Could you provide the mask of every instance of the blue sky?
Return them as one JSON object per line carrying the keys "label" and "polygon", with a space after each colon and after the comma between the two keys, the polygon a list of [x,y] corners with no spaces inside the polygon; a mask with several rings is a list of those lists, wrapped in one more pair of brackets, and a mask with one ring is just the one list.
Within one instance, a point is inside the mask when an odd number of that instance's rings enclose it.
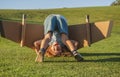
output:
{"label": "blue sky", "polygon": [[108,6],[114,1],[116,0],[0,0],[0,9],[47,9],[51,8],[49,9],[54,8],[61,8],[65,7],[69,8],[80,7],[85,7],[100,6]]}

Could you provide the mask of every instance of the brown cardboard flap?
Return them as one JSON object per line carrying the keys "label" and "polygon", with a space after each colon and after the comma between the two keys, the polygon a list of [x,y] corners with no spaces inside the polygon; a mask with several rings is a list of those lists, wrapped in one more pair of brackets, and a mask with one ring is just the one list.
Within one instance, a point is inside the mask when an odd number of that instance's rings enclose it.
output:
{"label": "brown cardboard flap", "polygon": [[43,25],[35,24],[27,24],[26,26],[26,30],[25,34],[26,32],[25,36],[26,34],[25,39],[25,46],[32,47],[33,47],[33,43],[37,40],[39,40],[43,38],[44,36],[44,26]]}
{"label": "brown cardboard flap", "polygon": [[84,42],[87,38],[86,33],[86,24],[79,24],[77,25],[70,25],[69,28],[69,38],[73,40],[75,40],[79,42],[79,46],[77,47],[83,47],[84,46]]}
{"label": "brown cardboard flap", "polygon": [[20,43],[21,37],[21,24],[17,22],[7,21],[0,21],[0,32],[2,37],[9,39],[18,43]]}
{"label": "brown cardboard flap", "polygon": [[98,41],[103,39],[109,37],[111,33],[113,22],[111,21],[102,21],[104,22],[99,22],[91,23],[91,44]]}

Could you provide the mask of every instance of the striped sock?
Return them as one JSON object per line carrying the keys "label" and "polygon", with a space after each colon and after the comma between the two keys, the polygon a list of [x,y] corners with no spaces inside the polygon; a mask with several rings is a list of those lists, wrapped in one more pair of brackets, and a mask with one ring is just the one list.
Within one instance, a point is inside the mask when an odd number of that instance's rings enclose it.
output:
{"label": "striped sock", "polygon": [[72,52],[74,56],[78,54],[79,53],[75,50],[73,51]]}
{"label": "striped sock", "polygon": [[44,50],[46,49],[42,48],[38,51],[44,53],[46,51]]}

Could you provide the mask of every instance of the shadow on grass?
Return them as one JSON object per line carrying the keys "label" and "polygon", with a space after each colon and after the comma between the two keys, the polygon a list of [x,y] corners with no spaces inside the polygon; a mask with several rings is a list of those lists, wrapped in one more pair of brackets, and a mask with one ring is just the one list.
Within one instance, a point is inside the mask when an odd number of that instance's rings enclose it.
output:
{"label": "shadow on grass", "polygon": [[[82,53],[83,57],[85,58],[85,56],[91,57],[96,56],[104,56],[102,57],[107,56],[109,57],[107,58],[98,59],[94,60],[90,60],[84,59],[84,60],[80,62],[120,62],[120,53]],[[70,61],[68,60],[59,60],[61,61],[57,60],[59,61],[53,60],[49,60],[51,61],[44,61],[47,62],[57,62],[55,63],[59,62],[57,63],[61,62],[59,63],[68,62],[78,62],[75,60]]]}
{"label": "shadow on grass", "polygon": [[[118,58],[109,58],[101,59],[93,60],[89,60],[85,59],[85,60],[79,62],[120,62],[120,57]],[[76,61],[69,61],[65,60],[67,61],[63,61],[59,60],[61,61],[57,61],[53,60],[55,61],[49,60],[51,61],[44,61],[47,62],[57,62],[55,63],[59,62],[58,63],[68,62],[66,63],[71,62],[78,62]]]}
{"label": "shadow on grass", "polygon": [[107,58],[94,60],[85,60],[82,62],[120,62],[120,57],[118,58],[119,57],[114,58],[116,57],[112,58]]}
{"label": "shadow on grass", "polygon": [[[66,61],[68,60],[64,61],[60,60],[61,61],[57,60],[53,60],[55,61],[51,60],[49,61],[45,61],[46,63],[49,62],[61,63],[68,62],[66,63],[71,62],[69,63],[74,62],[78,62],[76,61]],[[82,61],[81,60],[81,62],[82,62]]]}
{"label": "shadow on grass", "polygon": [[81,54],[85,57],[86,56],[90,57],[89,56],[93,57],[94,56],[104,56],[102,57],[107,56],[109,57],[107,58],[100,59],[94,60],[85,60],[82,62],[120,62],[120,53],[83,53]]}
{"label": "shadow on grass", "polygon": [[82,53],[83,56],[120,56],[120,53]]}

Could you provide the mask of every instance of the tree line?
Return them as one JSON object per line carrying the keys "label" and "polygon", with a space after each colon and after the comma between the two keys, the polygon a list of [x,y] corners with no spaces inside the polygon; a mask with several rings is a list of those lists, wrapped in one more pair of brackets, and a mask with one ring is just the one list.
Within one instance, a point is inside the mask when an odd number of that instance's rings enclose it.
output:
{"label": "tree line", "polygon": [[112,2],[111,6],[115,6],[120,5],[120,0],[115,0],[117,1]]}

